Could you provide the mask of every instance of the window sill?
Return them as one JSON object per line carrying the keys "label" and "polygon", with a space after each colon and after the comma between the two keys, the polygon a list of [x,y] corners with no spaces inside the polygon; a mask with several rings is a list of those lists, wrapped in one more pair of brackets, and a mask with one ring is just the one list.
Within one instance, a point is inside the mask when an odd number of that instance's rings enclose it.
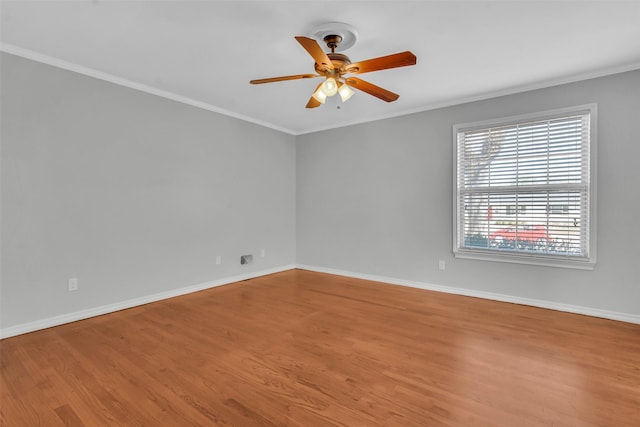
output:
{"label": "window sill", "polygon": [[583,258],[579,258],[573,259],[565,257],[557,257],[540,255],[516,253],[509,253],[468,249],[461,249],[453,251],[455,257],[457,258],[478,260],[496,262],[501,262],[523,264],[541,266],[586,270],[595,270],[595,259],[588,260]]}

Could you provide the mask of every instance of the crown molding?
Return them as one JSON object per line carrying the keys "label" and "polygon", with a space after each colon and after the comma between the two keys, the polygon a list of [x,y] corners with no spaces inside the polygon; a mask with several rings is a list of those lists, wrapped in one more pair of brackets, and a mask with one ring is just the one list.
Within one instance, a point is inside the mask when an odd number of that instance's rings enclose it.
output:
{"label": "crown molding", "polygon": [[467,97],[462,97],[387,114],[379,115],[372,118],[334,123],[328,126],[321,126],[297,131],[237,113],[200,101],[157,88],[132,81],[107,73],[56,58],[6,43],[0,43],[0,51],[56,67],[92,77],[199,108],[241,120],[288,134],[296,136],[356,125],[443,108],[520,93],[612,75],[635,70],[640,70],[640,61],[563,77],[541,81],[531,84],[516,86],[496,91],[492,91]]}
{"label": "crown molding", "polygon": [[207,103],[154,87],[136,82],[111,74],[100,71],[26,49],[6,43],[0,43],[0,51],[38,62],[84,75],[157,96],[234,118],[292,135],[297,135],[293,130],[282,127],[227,110]]}
{"label": "crown molding", "polygon": [[441,102],[428,104],[417,108],[408,109],[384,115],[380,115],[364,120],[357,121],[340,122],[334,125],[314,128],[296,133],[296,135],[301,135],[371,122],[428,111],[444,108],[511,95],[521,93],[588,80],[631,71],[640,70],[640,61],[631,63],[559,78],[545,80],[531,84],[515,86],[501,90],[493,91],[467,97],[461,97]]}

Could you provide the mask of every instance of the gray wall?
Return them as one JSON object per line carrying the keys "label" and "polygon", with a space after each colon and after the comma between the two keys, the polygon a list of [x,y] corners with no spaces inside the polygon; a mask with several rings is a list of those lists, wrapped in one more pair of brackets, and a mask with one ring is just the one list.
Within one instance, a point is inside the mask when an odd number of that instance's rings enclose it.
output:
{"label": "gray wall", "polygon": [[[279,132],[88,77],[2,53],[2,225],[1,324],[4,328],[225,278],[294,264],[295,260],[295,137]],[[253,252],[254,264],[240,267],[239,255]],[[67,292],[67,279],[79,278],[79,291]],[[222,265],[215,265],[216,255],[222,255]],[[266,248],[266,258],[259,257],[261,248]]]}
{"label": "gray wall", "polygon": [[[636,128],[640,119],[640,70],[621,74],[410,115],[351,127],[299,136],[297,142],[297,264],[512,296],[636,315],[640,315],[640,227],[637,222],[640,215],[640,142]],[[597,245],[598,260],[594,271],[587,271],[457,259],[452,256],[452,128],[454,124],[497,118],[584,104],[598,103],[598,116]],[[439,259],[446,260],[446,271],[438,271]]]}
{"label": "gray wall", "polygon": [[[639,145],[634,126],[640,118],[640,71],[628,73],[296,137],[130,89],[2,53],[2,148],[2,257],[0,291],[0,327],[5,328],[227,278],[286,267],[295,264],[331,269],[640,315],[640,264],[638,256],[640,202]],[[458,259],[452,257],[452,125],[582,104],[598,102],[598,261],[594,272]],[[239,254],[254,253],[254,265],[239,266]],[[80,290],[67,292],[67,279],[79,277]],[[440,258],[448,263],[445,271],[437,270]],[[223,257],[222,265],[214,265],[217,254]],[[258,255],[263,247],[268,253],[264,259]]]}

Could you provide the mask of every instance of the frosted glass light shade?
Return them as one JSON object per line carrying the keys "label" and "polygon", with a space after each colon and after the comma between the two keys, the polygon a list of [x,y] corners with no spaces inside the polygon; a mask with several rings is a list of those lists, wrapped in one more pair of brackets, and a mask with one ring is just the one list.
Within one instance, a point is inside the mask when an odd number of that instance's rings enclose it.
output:
{"label": "frosted glass light shade", "polygon": [[312,97],[322,104],[324,104],[326,100],[327,96],[322,90],[322,87],[321,87],[313,93]]}
{"label": "frosted glass light shade", "polygon": [[338,90],[338,86],[336,81],[333,77],[328,77],[322,85],[321,88],[322,92],[327,96],[332,96],[336,94]]}
{"label": "frosted glass light shade", "polygon": [[346,84],[342,84],[338,90],[338,94],[339,93],[342,100],[342,102],[346,102],[355,92],[349,88]]}

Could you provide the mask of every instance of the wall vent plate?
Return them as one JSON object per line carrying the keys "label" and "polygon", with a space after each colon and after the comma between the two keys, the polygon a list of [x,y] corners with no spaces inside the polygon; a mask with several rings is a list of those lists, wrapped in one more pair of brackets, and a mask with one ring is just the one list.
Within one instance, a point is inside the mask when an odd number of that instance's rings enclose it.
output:
{"label": "wall vent plate", "polygon": [[243,265],[249,264],[252,263],[253,259],[253,255],[249,254],[247,255],[242,255],[240,258],[240,264]]}

